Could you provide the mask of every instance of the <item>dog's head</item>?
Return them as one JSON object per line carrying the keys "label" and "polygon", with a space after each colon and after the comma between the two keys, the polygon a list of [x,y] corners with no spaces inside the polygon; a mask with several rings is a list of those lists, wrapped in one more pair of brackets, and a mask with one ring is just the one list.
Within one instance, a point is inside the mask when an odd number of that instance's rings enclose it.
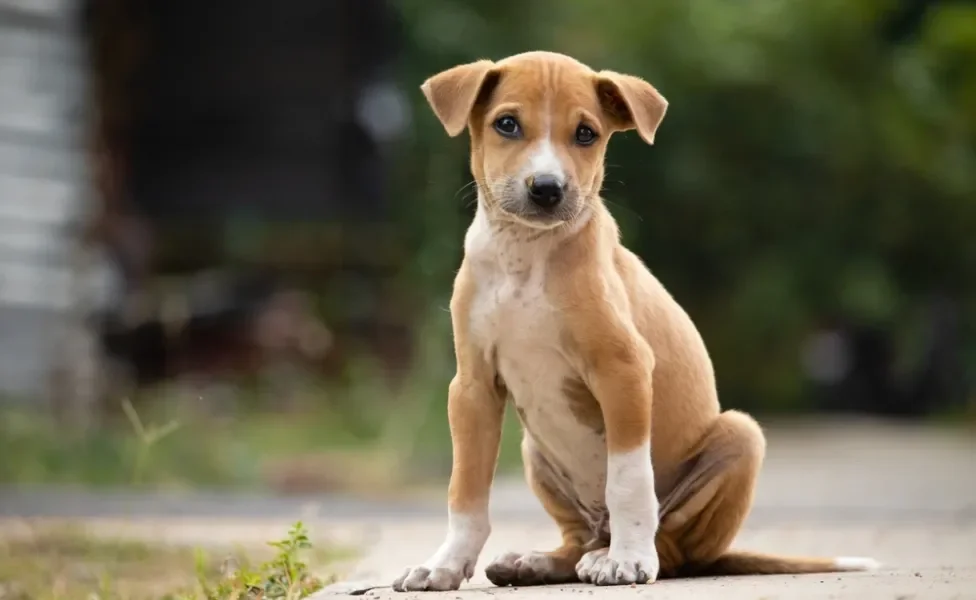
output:
{"label": "dog's head", "polygon": [[550,52],[528,52],[496,62],[485,60],[457,66],[430,77],[420,88],[450,136],[457,136],[468,126],[472,145],[471,167],[484,202],[492,213],[538,228],[550,228],[577,218],[590,203],[598,202],[604,176],[604,159],[609,137],[614,132],[634,129],[650,145],[667,109],[667,101],[652,85],[637,77],[606,71],[597,72],[570,57]]}

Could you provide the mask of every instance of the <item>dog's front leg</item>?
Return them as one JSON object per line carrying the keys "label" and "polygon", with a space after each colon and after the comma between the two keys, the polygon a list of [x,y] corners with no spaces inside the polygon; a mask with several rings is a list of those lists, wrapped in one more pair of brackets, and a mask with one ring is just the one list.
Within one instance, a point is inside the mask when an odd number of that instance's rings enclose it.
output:
{"label": "dog's front leg", "polygon": [[613,585],[654,582],[658,574],[660,562],[654,545],[659,522],[659,503],[656,495],[650,445],[653,356],[645,341],[639,337],[607,332],[601,340],[590,340],[591,354],[586,362],[591,390],[600,405],[604,420],[608,453],[605,497],[610,521],[610,547],[588,552],[577,565],[577,573],[582,581],[603,585]]}
{"label": "dog's front leg", "polygon": [[490,533],[489,513],[488,509],[490,488],[497,462],[505,401],[488,376],[477,377],[479,369],[472,373],[459,371],[449,387],[448,412],[453,448],[453,462],[449,488],[448,532],[439,549],[422,565],[410,568],[393,583],[395,591],[438,591],[458,589],[463,580],[471,578],[478,558]]}

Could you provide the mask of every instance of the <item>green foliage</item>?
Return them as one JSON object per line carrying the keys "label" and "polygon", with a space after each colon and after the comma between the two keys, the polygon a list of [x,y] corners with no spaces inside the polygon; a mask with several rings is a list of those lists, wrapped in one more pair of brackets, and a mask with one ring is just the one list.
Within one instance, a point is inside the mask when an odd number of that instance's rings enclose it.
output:
{"label": "green foliage", "polygon": [[405,0],[397,4],[408,36],[400,70],[404,87],[413,93],[414,127],[398,161],[404,216],[416,253],[416,278],[440,300],[448,295],[472,201],[465,141],[447,138],[417,90],[424,78],[453,64],[534,49],[551,49],[571,54],[594,66],[639,74],[655,84],[671,103],[654,147],[647,147],[632,133],[611,142],[605,195],[623,230],[625,242],[639,254],[697,321],[712,351],[725,404],[753,409],[790,409],[805,402],[799,355],[803,340],[827,318],[840,316],[885,327],[903,341],[897,352],[910,357],[917,342],[911,335],[928,294],[946,292],[963,303],[970,347],[976,322],[976,113],[976,7],[961,3],[936,6],[915,39],[894,47],[883,43],[880,26],[894,4],[877,0],[798,0],[793,2],[700,0],[602,3],[579,0],[538,0],[522,3],[475,0]]}
{"label": "green foliage", "polygon": [[[261,407],[250,396],[261,397],[264,391],[243,386],[232,387],[235,404],[233,414],[216,415],[200,409],[205,397],[166,385],[120,402],[125,419],[108,416],[102,426],[83,432],[69,432],[42,412],[0,406],[0,483],[25,484],[47,483],[182,489],[189,487],[269,488],[289,492],[295,484],[303,489],[388,492],[406,484],[421,485],[446,474],[450,464],[450,440],[447,432],[446,391],[453,373],[450,324],[438,317],[445,312],[436,305],[416,347],[418,366],[406,378],[391,385],[378,366],[357,362],[348,374],[349,384],[327,383],[314,378],[297,384],[291,389],[294,405],[286,409]],[[501,459],[503,470],[519,465],[518,428],[510,414]]]}
{"label": "green foliage", "polygon": [[[239,549],[221,563],[213,560],[209,551],[93,535],[61,526],[22,537],[16,535],[0,537],[0,598],[52,600],[108,600],[160,598],[166,600],[296,600],[306,597],[336,579],[332,570],[326,578],[315,577],[306,560],[312,559],[315,570],[321,572],[333,559],[348,558],[347,553],[313,548],[303,523],[297,521],[283,539],[267,543],[271,552],[261,549]],[[260,556],[266,560],[252,567],[250,557]]]}
{"label": "green foliage", "polygon": [[[205,600],[245,599],[250,600],[299,600],[322,588],[323,582],[309,573],[307,564],[301,560],[302,553],[312,548],[303,523],[299,521],[289,530],[286,538],[268,543],[275,551],[275,556],[255,569],[237,567],[229,569],[222,580],[216,583],[211,582],[204,554],[199,554],[197,562],[198,585]],[[181,600],[198,600],[198,595],[179,596]]]}

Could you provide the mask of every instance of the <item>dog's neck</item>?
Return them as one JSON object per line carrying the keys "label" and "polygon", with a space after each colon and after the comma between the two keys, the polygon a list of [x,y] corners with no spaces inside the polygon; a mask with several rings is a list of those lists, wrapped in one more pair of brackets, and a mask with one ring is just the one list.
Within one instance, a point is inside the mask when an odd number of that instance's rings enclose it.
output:
{"label": "dog's neck", "polygon": [[464,247],[466,256],[473,261],[491,266],[507,273],[518,274],[547,261],[553,252],[585,235],[587,230],[600,226],[609,215],[601,202],[595,206],[588,206],[575,220],[550,228],[537,228],[494,213],[480,197],[476,213],[466,233]]}

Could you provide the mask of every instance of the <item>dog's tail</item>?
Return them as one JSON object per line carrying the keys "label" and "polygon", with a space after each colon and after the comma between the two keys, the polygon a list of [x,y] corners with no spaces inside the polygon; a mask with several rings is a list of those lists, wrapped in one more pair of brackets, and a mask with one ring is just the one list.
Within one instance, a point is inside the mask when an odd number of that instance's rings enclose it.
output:
{"label": "dog's tail", "polygon": [[770,575],[781,574],[800,574],[863,571],[877,570],[881,565],[873,558],[859,557],[815,558],[781,556],[741,551],[729,551],[714,562],[704,565],[696,565],[688,574],[694,576]]}

